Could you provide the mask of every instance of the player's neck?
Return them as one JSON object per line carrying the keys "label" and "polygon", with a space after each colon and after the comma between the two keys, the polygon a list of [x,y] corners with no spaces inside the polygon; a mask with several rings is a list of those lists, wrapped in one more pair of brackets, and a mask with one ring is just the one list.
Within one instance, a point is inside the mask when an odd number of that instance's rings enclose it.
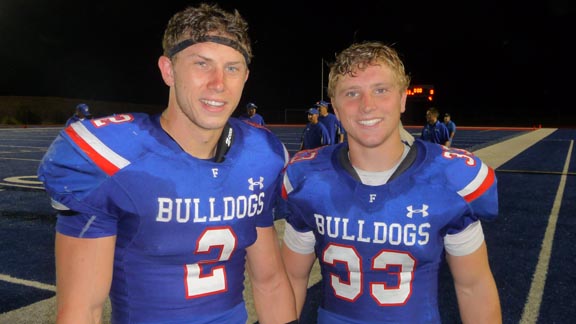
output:
{"label": "player's neck", "polygon": [[214,157],[216,150],[216,145],[221,134],[221,130],[208,130],[202,129],[198,126],[192,123],[186,118],[176,116],[165,111],[161,116],[160,123],[165,132],[187,153],[199,159],[210,159]]}
{"label": "player's neck", "polygon": [[349,150],[349,156],[351,164],[355,167],[365,171],[376,172],[386,171],[396,166],[401,159],[404,152],[405,146],[401,141],[399,137],[396,141],[390,139],[386,142],[376,147],[364,147],[360,145],[354,145],[354,143],[350,143]]}

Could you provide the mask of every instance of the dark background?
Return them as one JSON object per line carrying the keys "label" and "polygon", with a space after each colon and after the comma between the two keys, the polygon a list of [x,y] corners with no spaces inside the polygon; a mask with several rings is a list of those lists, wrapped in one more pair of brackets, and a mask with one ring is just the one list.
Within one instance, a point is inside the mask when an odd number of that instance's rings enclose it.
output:
{"label": "dark background", "polygon": [[[576,127],[576,111],[573,96],[576,51],[572,49],[576,27],[576,2],[565,0],[531,2],[509,1],[470,1],[439,4],[434,1],[261,1],[218,1],[226,9],[237,8],[249,23],[255,56],[239,112],[247,101],[255,102],[268,123],[285,122],[285,109],[292,118],[326,96],[328,69],[326,63],[332,61],[334,54],[355,41],[379,40],[392,45],[401,53],[413,84],[433,84],[436,91],[434,103],[442,112],[450,112],[457,125]],[[0,96],[35,96],[132,103],[163,106],[167,99],[167,88],[162,81],[156,63],[161,51],[161,40],[165,24],[175,12],[198,1],[138,1],[3,0],[0,4]],[[417,125],[424,123],[424,107],[411,106],[412,119],[404,122]]]}

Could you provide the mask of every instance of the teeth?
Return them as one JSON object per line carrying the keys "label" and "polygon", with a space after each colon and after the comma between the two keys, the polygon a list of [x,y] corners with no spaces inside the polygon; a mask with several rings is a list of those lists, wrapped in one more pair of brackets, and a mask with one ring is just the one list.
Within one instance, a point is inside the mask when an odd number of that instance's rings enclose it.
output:
{"label": "teeth", "polygon": [[224,103],[222,102],[207,100],[202,100],[203,103],[210,105],[219,107],[224,105]]}
{"label": "teeth", "polygon": [[367,126],[372,126],[379,122],[381,120],[379,119],[373,119],[371,120],[363,120],[358,122],[361,124]]}

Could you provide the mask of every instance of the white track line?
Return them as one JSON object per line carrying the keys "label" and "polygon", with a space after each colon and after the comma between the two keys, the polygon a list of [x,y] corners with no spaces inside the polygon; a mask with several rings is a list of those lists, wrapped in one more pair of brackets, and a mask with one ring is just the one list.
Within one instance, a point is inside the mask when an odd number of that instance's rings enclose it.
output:
{"label": "white track line", "polygon": [[39,282],[16,278],[9,275],[1,274],[0,275],[0,280],[3,281],[11,283],[16,284],[32,287],[44,290],[47,290],[51,291],[56,292],[56,287],[52,285],[46,284]]}
{"label": "white track line", "polygon": [[567,155],[563,171],[549,219],[538,260],[528,296],[520,322],[522,324],[530,324],[537,323],[538,318],[547,276],[555,231],[564,191],[572,153],[574,141],[571,141]]}

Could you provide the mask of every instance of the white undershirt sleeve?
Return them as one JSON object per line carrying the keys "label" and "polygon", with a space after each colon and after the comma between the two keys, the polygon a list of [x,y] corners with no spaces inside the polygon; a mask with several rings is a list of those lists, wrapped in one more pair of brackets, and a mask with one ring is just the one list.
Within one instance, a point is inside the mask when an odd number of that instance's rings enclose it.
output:
{"label": "white undershirt sleeve", "polygon": [[476,222],[472,223],[465,229],[457,234],[447,235],[444,238],[444,245],[447,253],[454,256],[462,256],[470,254],[478,249],[481,245],[484,240],[484,236],[481,223],[478,219]]}
{"label": "white undershirt sleeve", "polygon": [[314,252],[315,240],[314,235],[312,231],[304,232],[299,232],[294,229],[289,223],[286,223],[283,239],[285,244],[289,248],[293,251],[302,254],[309,254]]}

